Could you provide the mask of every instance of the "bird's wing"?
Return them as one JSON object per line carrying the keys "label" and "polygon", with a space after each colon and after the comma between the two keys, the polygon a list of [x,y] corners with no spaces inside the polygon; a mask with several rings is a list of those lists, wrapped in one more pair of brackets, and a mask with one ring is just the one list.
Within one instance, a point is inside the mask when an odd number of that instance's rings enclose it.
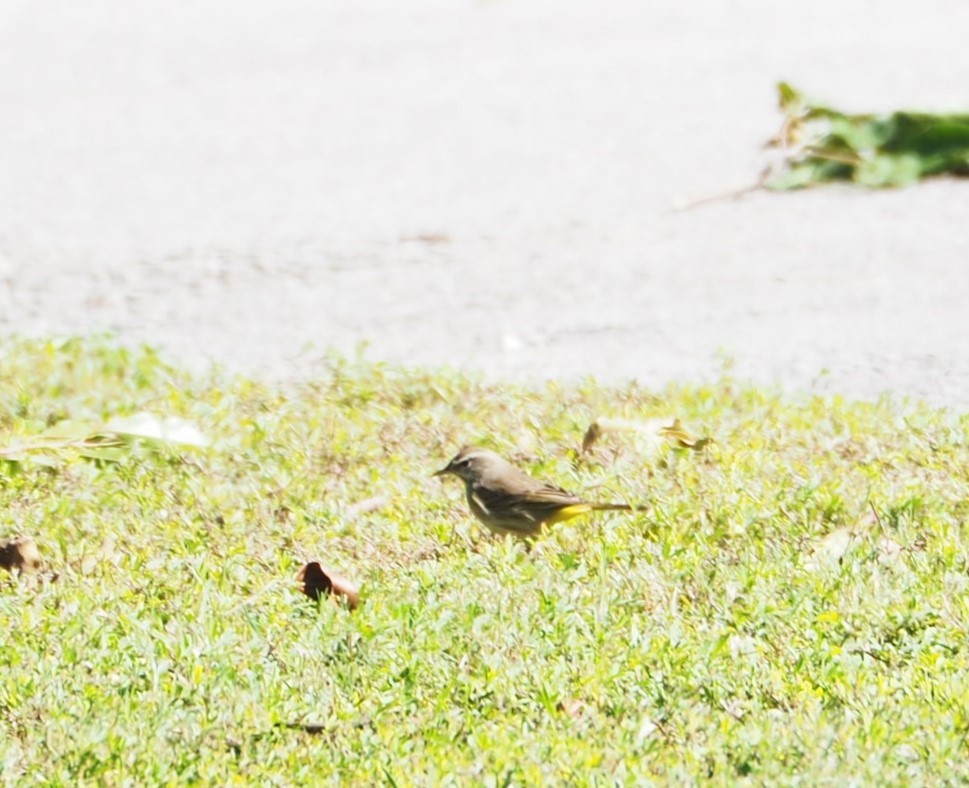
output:
{"label": "bird's wing", "polygon": [[562,488],[546,483],[539,483],[541,484],[528,491],[525,495],[525,499],[532,503],[546,503],[556,506],[567,506],[582,503],[582,499]]}
{"label": "bird's wing", "polygon": [[581,499],[565,490],[556,486],[530,479],[532,483],[528,485],[494,485],[490,486],[476,485],[472,493],[478,504],[487,512],[496,517],[515,516],[538,522],[542,522],[564,507],[582,503]]}

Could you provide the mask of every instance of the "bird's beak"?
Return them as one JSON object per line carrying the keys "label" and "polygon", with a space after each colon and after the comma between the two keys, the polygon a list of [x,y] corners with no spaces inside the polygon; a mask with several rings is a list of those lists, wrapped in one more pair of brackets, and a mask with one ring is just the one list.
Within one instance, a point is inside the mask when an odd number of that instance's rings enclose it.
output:
{"label": "bird's beak", "polygon": [[439,470],[435,471],[432,475],[432,477],[439,477],[450,473],[450,464],[448,466]]}

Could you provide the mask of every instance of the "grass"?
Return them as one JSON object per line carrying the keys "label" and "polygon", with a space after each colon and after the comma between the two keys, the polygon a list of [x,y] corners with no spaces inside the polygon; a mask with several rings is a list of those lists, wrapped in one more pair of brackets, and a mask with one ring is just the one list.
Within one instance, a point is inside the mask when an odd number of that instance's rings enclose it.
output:
{"label": "grass", "polygon": [[[838,398],[786,398],[731,382],[653,392],[641,386],[557,385],[536,389],[488,385],[456,373],[411,371],[339,360],[325,379],[283,389],[222,375],[194,379],[164,364],[150,350],[128,351],[108,342],[5,342],[0,347],[0,445],[16,444],[65,419],[99,421],[143,411],[190,419],[213,441],[207,450],[158,451],[136,445],[116,464],[65,455],[60,463],[6,462],[0,465],[0,536],[33,535],[46,564],[43,577],[0,575],[0,773],[4,782],[22,784],[233,782],[483,783],[695,781],[911,783],[969,780],[969,652],[967,632],[969,417],[906,402],[851,403]],[[464,442],[481,442],[576,492],[649,504],[646,513],[607,515],[560,525],[533,546],[487,538],[470,519],[458,486],[429,478]],[[586,457],[576,452],[586,426],[598,415],[640,420],[673,416],[716,442],[697,453],[656,446],[631,433],[606,435]],[[300,566],[315,556],[361,583],[363,603],[355,612],[304,598],[294,581]],[[352,505],[376,496],[387,505],[356,516]]]}

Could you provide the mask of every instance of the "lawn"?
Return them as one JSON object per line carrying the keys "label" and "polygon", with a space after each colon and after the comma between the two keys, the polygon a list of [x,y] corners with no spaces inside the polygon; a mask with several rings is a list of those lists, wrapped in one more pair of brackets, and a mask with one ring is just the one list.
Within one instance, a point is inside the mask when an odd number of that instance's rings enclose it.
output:
{"label": "lawn", "polygon": [[[6,783],[392,783],[682,782],[899,783],[969,780],[969,647],[967,643],[969,416],[890,399],[869,403],[759,391],[730,380],[652,390],[642,385],[557,384],[536,388],[489,384],[453,371],[416,371],[335,358],[326,377],[296,385],[269,385],[218,372],[196,377],[170,367],[149,350],[122,349],[110,340],[56,342],[7,340],[0,349],[0,537],[31,535],[44,561],[38,573],[0,572],[0,774]],[[533,543],[490,538],[469,516],[459,482],[430,477],[465,443],[485,444],[539,476],[590,497],[645,505],[644,512],[606,513],[561,524]],[[65,443],[48,451],[12,451],[66,425],[95,425],[140,413],[184,419],[207,436],[207,447],[131,440],[109,457]],[[314,557],[360,584],[359,608],[305,597],[295,576]],[[694,450],[637,429],[607,431],[583,454],[582,435],[601,417],[647,425],[674,420],[713,442]]]}

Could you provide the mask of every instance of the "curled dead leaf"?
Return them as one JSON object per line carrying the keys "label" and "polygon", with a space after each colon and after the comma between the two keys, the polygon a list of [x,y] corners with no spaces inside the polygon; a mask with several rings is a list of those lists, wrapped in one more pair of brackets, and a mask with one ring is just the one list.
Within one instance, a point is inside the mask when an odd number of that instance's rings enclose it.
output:
{"label": "curled dead leaf", "polygon": [[178,417],[162,417],[146,412],[140,412],[126,417],[116,417],[108,421],[102,428],[102,432],[112,434],[126,440],[135,440],[140,439],[156,443],[200,447],[209,446],[208,438],[192,423]]}
{"label": "curled dead leaf", "polygon": [[273,517],[276,522],[282,524],[289,523],[293,518],[293,511],[288,507],[284,505],[275,508],[273,511]]}
{"label": "curled dead leaf", "polygon": [[591,449],[594,444],[598,441],[602,434],[602,428],[600,420],[595,420],[589,426],[583,438],[581,452],[586,453]]}
{"label": "curled dead leaf", "polygon": [[676,418],[670,423],[665,419],[652,419],[644,421],[600,417],[593,421],[584,435],[581,452],[586,453],[606,434],[615,433],[634,433],[645,437],[649,443],[650,449],[655,450],[661,446],[663,441],[670,442],[679,447],[699,451],[713,441],[710,437],[698,438],[684,428],[680,419]]}
{"label": "curled dead leaf", "polygon": [[688,432],[682,425],[680,420],[676,418],[671,426],[660,428],[659,434],[663,437],[676,443],[682,448],[687,448],[698,451],[713,441],[710,437],[699,438]]}
{"label": "curled dead leaf", "polygon": [[359,588],[347,578],[323,567],[319,561],[310,561],[300,571],[297,578],[301,584],[303,593],[315,601],[325,596],[329,596],[339,601],[343,601],[351,611],[359,605]]}
{"label": "curled dead leaf", "polygon": [[814,571],[826,566],[836,566],[847,553],[853,542],[859,535],[854,527],[842,527],[832,531],[817,541],[811,550],[809,557],[805,564],[805,568]]}
{"label": "curled dead leaf", "polygon": [[327,729],[326,725],[322,723],[285,722],[278,722],[275,727],[282,727],[293,730],[299,730],[312,735],[318,735],[324,733]]}
{"label": "curled dead leaf", "polygon": [[578,719],[584,716],[588,713],[588,705],[580,699],[572,697],[568,697],[561,700],[557,705],[558,711],[573,719]]}
{"label": "curled dead leaf", "polygon": [[23,573],[37,572],[41,564],[41,557],[33,539],[28,536],[20,536],[0,542],[0,567],[9,571],[17,571]]}

